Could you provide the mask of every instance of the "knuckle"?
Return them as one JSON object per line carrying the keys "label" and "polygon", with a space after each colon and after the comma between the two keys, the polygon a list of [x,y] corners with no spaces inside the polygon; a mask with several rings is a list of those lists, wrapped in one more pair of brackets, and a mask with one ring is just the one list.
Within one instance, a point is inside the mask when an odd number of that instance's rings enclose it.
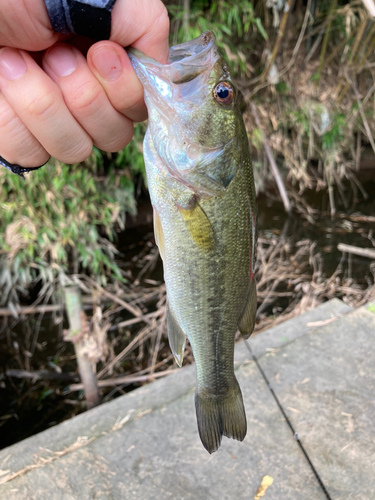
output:
{"label": "knuckle", "polygon": [[117,135],[116,137],[112,137],[103,142],[99,141],[94,143],[96,147],[105,151],[110,152],[117,152],[121,150],[128,145],[132,138],[133,134],[133,125],[129,124],[128,126],[123,129],[121,135]]}
{"label": "knuckle", "polygon": [[168,38],[170,28],[170,24],[168,12],[164,4],[160,2],[160,11],[152,21],[152,23],[149,27],[148,31],[150,32],[152,31],[154,41],[155,40],[163,40]]}
{"label": "knuckle", "polygon": [[32,118],[40,118],[47,117],[49,118],[56,113],[58,105],[58,101],[57,97],[56,92],[52,90],[49,90],[43,93],[39,92],[28,100],[30,101],[25,103],[25,110],[28,115]]}
{"label": "knuckle", "polygon": [[166,35],[168,38],[170,27],[170,22],[168,13],[167,9],[164,4],[161,4],[161,11],[156,20],[155,21],[158,25],[158,30],[161,35],[164,38]]}
{"label": "knuckle", "polygon": [[137,90],[129,96],[126,91],[117,96],[117,101],[114,106],[122,113],[126,115],[128,113],[145,107],[144,102],[144,98],[143,89],[142,87],[140,91]]}
{"label": "knuckle", "polygon": [[49,159],[49,155],[42,146],[38,144],[28,150],[26,154],[24,154],[22,160],[18,161],[25,167],[34,167],[39,166],[45,163]]}
{"label": "knuckle", "polygon": [[4,103],[0,103],[0,128],[2,129],[6,129],[7,131],[15,129],[19,123],[20,120],[16,114],[10,106]]}
{"label": "knuckle", "polygon": [[92,82],[85,82],[76,89],[75,93],[71,96],[69,96],[69,106],[73,113],[76,112],[82,114],[91,114],[95,108],[96,109],[102,105],[103,101],[103,94],[102,89],[98,87],[98,85]]}
{"label": "knuckle", "polygon": [[25,134],[25,130],[11,140],[7,140],[5,144],[0,141],[0,150],[2,155],[10,162],[15,164],[19,164],[25,167],[33,167],[38,166],[46,162],[49,156],[45,150],[35,138],[29,134]]}
{"label": "knuckle", "polygon": [[69,148],[69,152],[64,153],[56,158],[63,162],[68,164],[79,163],[85,160],[91,155],[93,143],[87,140],[82,143],[76,145]]}

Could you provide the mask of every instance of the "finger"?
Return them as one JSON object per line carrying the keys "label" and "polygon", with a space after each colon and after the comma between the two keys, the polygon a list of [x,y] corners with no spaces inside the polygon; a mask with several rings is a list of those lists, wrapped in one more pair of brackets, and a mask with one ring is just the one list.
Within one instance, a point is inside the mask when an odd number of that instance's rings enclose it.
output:
{"label": "finger", "polygon": [[95,44],[91,47],[87,55],[87,61],[90,69],[102,86],[106,93],[113,107],[121,113],[136,122],[145,120],[147,117],[147,112],[143,97],[143,88],[133,69],[125,50],[119,45],[113,42],[107,41],[103,41]]}
{"label": "finger", "polygon": [[15,0],[2,0],[0,11],[0,45],[34,51],[43,50],[50,46],[58,40],[63,36],[53,31],[44,1],[40,0],[17,1]]}
{"label": "finger", "polygon": [[17,115],[48,153],[57,159],[66,163],[76,163],[84,160],[90,155],[92,148],[92,141],[90,137],[82,128],[70,113],[63,99],[62,93],[58,87],[26,52],[3,47],[0,51],[0,89],[6,99]]}
{"label": "finger", "polygon": [[43,60],[43,67],[46,72],[59,87],[62,92],[66,105],[73,116],[87,133],[91,136],[95,145],[101,149],[113,152],[124,148],[130,141],[133,134],[133,122],[127,118],[113,107],[101,85],[90,70],[84,57],[76,48],[69,45],[57,44],[47,51]]}
{"label": "finger", "polygon": [[2,93],[0,91],[0,155],[9,162],[13,164],[18,164],[24,167],[34,167],[43,164],[48,160],[49,156],[47,152],[25,126],[9,104]]}
{"label": "finger", "polygon": [[112,24],[110,40],[114,41],[125,47],[131,45],[153,58],[164,64],[168,61],[169,18],[165,5],[159,0],[117,0],[112,11]]}

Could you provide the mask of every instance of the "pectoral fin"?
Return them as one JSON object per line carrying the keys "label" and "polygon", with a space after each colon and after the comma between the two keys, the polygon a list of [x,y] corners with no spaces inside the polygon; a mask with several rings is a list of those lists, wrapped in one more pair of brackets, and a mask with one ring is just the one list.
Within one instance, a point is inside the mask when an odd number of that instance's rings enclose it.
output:
{"label": "pectoral fin", "polygon": [[153,207],[154,227],[155,240],[159,250],[162,259],[164,260],[165,256],[165,244],[164,235],[159,215],[156,209],[154,208]]}
{"label": "pectoral fin", "polygon": [[170,347],[175,359],[178,366],[181,367],[182,365],[186,340],[186,337],[173,315],[168,303],[167,304],[167,323],[168,335]]}
{"label": "pectoral fin", "polygon": [[189,233],[194,242],[202,249],[208,251],[214,249],[214,232],[211,224],[205,213],[199,204],[197,202],[194,207],[189,209],[179,208],[182,217],[186,224]]}
{"label": "pectoral fin", "polygon": [[249,289],[248,300],[247,304],[239,325],[239,329],[242,335],[245,339],[249,338],[254,328],[256,315],[257,304],[256,283],[255,279],[252,279]]}

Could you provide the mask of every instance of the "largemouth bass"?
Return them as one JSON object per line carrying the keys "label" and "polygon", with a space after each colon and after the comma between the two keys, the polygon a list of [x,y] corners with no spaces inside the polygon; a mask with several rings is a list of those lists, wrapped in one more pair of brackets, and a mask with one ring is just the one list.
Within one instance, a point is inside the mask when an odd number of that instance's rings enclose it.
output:
{"label": "largemouth bass", "polygon": [[211,453],[218,449],[223,435],[242,441],[246,436],[247,424],[241,391],[234,373],[234,342],[237,329],[247,338],[254,328],[256,305],[256,287],[253,273],[256,241],[256,203],[248,140],[240,109],[240,95],[233,83],[226,63],[218,53],[214,35],[206,31],[199,38],[171,48],[169,53],[170,63],[163,65],[134,49],[130,49],[129,55],[134,68],[143,86],[149,118],[144,144],[144,154],[149,190],[154,212],[154,227],[156,240],[163,262],[167,296],[167,322],[170,347],[178,365],[182,364],[186,337],[190,340],[196,364],[197,379],[195,402],[199,434],[204,447]]}

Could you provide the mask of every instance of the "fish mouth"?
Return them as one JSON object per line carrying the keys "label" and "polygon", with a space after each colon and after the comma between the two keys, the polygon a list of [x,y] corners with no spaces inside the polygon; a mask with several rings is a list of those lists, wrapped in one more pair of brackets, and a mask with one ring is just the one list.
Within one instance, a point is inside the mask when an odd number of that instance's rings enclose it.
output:
{"label": "fish mouth", "polygon": [[169,59],[171,63],[178,62],[185,60],[189,58],[194,58],[198,56],[198,58],[204,58],[207,53],[215,42],[215,37],[213,33],[209,31],[207,31],[195,39],[181,44],[180,45],[172,46],[169,51]]}
{"label": "fish mouth", "polygon": [[195,39],[169,48],[169,63],[163,65],[134,48],[127,49],[130,58],[133,63],[142,65],[147,70],[153,72],[175,84],[185,83],[194,79],[204,71],[211,67],[213,63],[218,57],[214,33],[207,31]]}

